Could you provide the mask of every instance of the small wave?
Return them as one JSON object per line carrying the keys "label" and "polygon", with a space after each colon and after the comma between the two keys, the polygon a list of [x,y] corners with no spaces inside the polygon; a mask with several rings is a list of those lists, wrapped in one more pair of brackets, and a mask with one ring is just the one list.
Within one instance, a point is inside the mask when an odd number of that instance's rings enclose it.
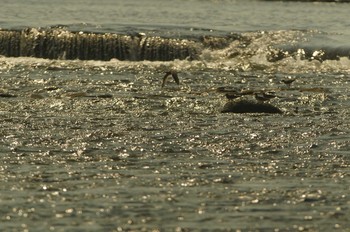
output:
{"label": "small wave", "polygon": [[304,45],[289,45],[279,46],[277,50],[271,60],[277,60],[292,56],[295,57],[299,57],[300,59],[317,60],[321,61],[330,60],[338,60],[342,57],[346,57],[350,58],[350,46],[324,46],[308,45]]}

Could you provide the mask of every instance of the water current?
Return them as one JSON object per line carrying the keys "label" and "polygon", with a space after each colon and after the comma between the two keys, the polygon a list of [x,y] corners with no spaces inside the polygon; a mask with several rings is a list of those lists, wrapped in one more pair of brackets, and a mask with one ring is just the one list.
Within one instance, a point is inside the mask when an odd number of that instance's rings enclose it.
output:
{"label": "water current", "polygon": [[[7,30],[64,25],[65,30],[101,33],[144,33],[148,36],[162,36],[173,39],[196,38],[207,35],[224,36],[235,34],[241,37],[220,48],[201,47],[197,59],[176,59],[168,61],[86,60],[49,59],[30,57],[0,57],[0,230],[5,231],[349,231],[350,223],[349,173],[350,169],[349,109],[350,103],[350,71],[347,17],[350,7],[347,3],[327,3],[256,1],[180,1],[89,1],[61,1],[25,0],[5,1],[0,9],[0,26]],[[242,114],[221,112],[227,102],[245,100],[256,102],[251,93],[234,100],[227,100],[220,89],[242,92],[275,92],[276,96],[268,102],[281,110],[283,114],[253,113]],[[180,80],[179,86],[170,77],[162,88],[164,72],[176,69]],[[281,81],[288,79],[296,79],[289,87]]]}

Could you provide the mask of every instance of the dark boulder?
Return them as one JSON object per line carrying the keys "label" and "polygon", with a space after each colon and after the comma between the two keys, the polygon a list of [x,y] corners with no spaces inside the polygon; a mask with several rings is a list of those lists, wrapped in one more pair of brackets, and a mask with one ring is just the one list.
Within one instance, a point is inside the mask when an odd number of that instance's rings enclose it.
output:
{"label": "dark boulder", "polygon": [[283,113],[280,109],[270,104],[266,103],[261,103],[253,101],[243,100],[235,102],[236,101],[230,101],[226,103],[221,111],[221,113],[262,113],[279,114]]}

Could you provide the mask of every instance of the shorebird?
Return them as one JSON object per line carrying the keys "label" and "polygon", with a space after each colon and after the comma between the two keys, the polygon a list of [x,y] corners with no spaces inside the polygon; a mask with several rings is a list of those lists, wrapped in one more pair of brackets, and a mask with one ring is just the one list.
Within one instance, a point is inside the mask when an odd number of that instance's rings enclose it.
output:
{"label": "shorebird", "polygon": [[220,86],[222,87],[218,87],[216,88],[216,92],[221,93],[237,93],[237,90],[235,88],[228,86]]}
{"label": "shorebird", "polygon": [[263,97],[268,98],[266,99],[271,99],[276,97],[276,93],[273,91],[269,91],[267,92],[263,92]]}
{"label": "shorebird", "polygon": [[228,100],[233,100],[242,96],[241,94],[234,92],[230,92],[232,93],[226,93],[225,95]]}
{"label": "shorebird", "polygon": [[243,95],[252,95],[256,92],[255,91],[250,89],[245,89],[247,90],[241,90],[240,94]]}
{"label": "shorebird", "polygon": [[296,79],[286,79],[281,81],[289,87],[291,86],[291,85]]}
{"label": "shorebird", "polygon": [[276,97],[276,95],[274,93],[270,92],[266,93],[264,92],[262,93],[255,93],[254,95],[256,100],[260,103],[262,103]]}
{"label": "shorebird", "polygon": [[165,76],[163,77],[162,86],[163,87],[165,86],[166,80],[169,75],[172,75],[173,78],[176,83],[177,84],[179,85],[180,83],[177,73],[175,70],[171,70],[166,72],[165,71]]}

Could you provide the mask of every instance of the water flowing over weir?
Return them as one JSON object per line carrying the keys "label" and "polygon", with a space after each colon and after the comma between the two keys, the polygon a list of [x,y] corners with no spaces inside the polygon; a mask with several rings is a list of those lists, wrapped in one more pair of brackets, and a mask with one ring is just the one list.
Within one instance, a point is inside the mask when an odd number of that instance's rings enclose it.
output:
{"label": "water flowing over weir", "polygon": [[227,39],[202,37],[198,40],[171,38],[162,38],[158,36],[146,36],[142,34],[125,35],[110,33],[97,33],[73,32],[58,28],[40,29],[32,28],[21,30],[0,30],[0,55],[11,57],[18,57],[20,56],[55,59],[66,59],[70,60],[74,59],[87,60],[108,60],[112,59],[137,61],[142,60],[152,60],[167,61],[177,59],[197,59],[199,54],[203,47],[208,46],[219,47],[229,43]]}
{"label": "water flowing over weir", "polygon": [[145,60],[152,61],[193,60],[199,60],[213,62],[228,62],[243,67],[255,67],[257,62],[258,69],[264,66],[278,65],[278,62],[288,61],[293,66],[296,60],[313,61],[338,60],[342,57],[350,58],[350,47],[342,44],[324,45],[319,43],[298,41],[302,38],[310,36],[319,35],[318,33],[302,31],[272,31],[268,32],[262,31],[242,33],[237,33],[202,35],[159,35],[139,33],[126,33],[122,34],[97,32],[70,31],[60,27],[54,28],[29,28],[21,30],[0,30],[0,55],[7,57],[30,57],[65,60],[95,60],[108,61],[112,59],[132,61],[141,61]]}

